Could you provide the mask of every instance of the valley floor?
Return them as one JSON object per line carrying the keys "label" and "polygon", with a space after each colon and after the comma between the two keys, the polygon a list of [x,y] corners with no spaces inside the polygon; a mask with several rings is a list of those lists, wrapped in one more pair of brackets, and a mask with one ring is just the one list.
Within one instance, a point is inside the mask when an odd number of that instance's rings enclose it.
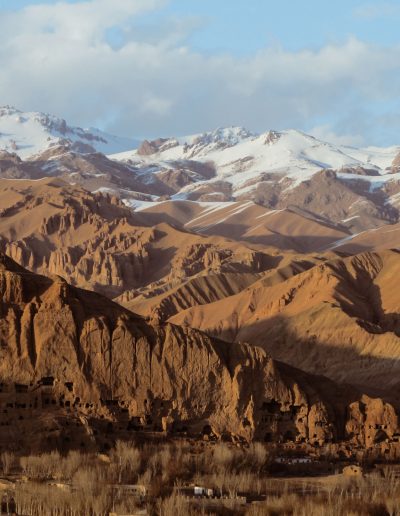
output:
{"label": "valley floor", "polygon": [[86,453],[71,451],[64,455],[54,452],[25,456],[4,452],[0,456],[2,475],[0,482],[1,514],[17,514],[21,516],[145,516],[236,515],[251,516],[272,515],[295,515],[302,516],[393,515],[400,514],[400,469],[395,463],[366,461],[361,465],[321,455],[318,459],[314,456],[284,455],[274,447],[256,443],[246,447],[223,443],[190,442],[181,440],[167,443],[146,442],[142,445],[117,441],[115,447],[106,454]]}

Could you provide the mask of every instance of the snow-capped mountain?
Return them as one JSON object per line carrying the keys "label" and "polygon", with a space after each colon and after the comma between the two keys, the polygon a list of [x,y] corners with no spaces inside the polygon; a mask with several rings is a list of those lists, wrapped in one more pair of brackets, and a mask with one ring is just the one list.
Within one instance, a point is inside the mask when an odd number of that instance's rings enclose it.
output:
{"label": "snow-capped mountain", "polygon": [[136,150],[109,157],[134,168],[137,175],[149,187],[153,184],[153,194],[160,182],[168,188],[169,199],[208,202],[232,202],[250,200],[271,209],[296,208],[333,222],[345,225],[355,231],[378,226],[384,222],[394,222],[399,218],[400,198],[400,147],[378,148],[374,147],[358,148],[331,144],[296,130],[280,131],[269,131],[262,134],[254,134],[242,128],[233,127],[193,136],[146,141]]}
{"label": "snow-capped mountain", "polygon": [[33,112],[23,112],[11,106],[0,107],[0,149],[15,153],[23,159],[30,157],[56,145],[68,145],[79,152],[89,152],[93,150],[107,154],[120,152],[137,147],[138,142],[133,139],[117,137],[93,128],[87,129],[69,126],[65,120],[48,114]]}
{"label": "snow-capped mountain", "polygon": [[[268,180],[284,180],[287,189],[311,178],[317,172],[327,169],[337,170],[338,177],[351,179],[355,175],[374,184],[382,180],[383,175],[387,179],[394,179],[392,167],[393,161],[400,151],[400,147],[380,148],[358,148],[331,145],[299,131],[293,130],[281,132],[271,131],[258,135],[241,128],[234,127],[217,130],[213,132],[181,138],[161,139],[150,142],[145,141],[137,150],[112,156],[113,159],[129,162],[140,168],[151,167],[153,175],[172,168],[185,167],[188,161],[196,160],[202,163],[212,163],[215,168],[215,176],[207,182],[224,181],[232,186],[232,191],[236,197],[246,192],[254,191],[265,174],[273,175]],[[180,196],[196,191],[200,185],[186,185],[179,193]]]}
{"label": "snow-capped mountain", "polygon": [[400,221],[400,147],[378,148],[374,147],[358,148],[331,144],[296,130],[272,131],[256,134],[240,127],[220,128],[214,131],[185,137],[163,138],[144,142],[135,149],[135,141],[111,136],[95,129],[86,130],[69,126],[63,119],[39,113],[24,113],[14,108],[0,108],[0,148],[8,152],[0,154],[0,177],[22,179],[49,177],[57,177],[90,190],[110,193],[119,197],[128,205],[136,209],[144,202],[147,210],[166,200],[214,203],[252,202],[269,210],[293,210],[328,224],[335,224],[354,234],[361,231]]}

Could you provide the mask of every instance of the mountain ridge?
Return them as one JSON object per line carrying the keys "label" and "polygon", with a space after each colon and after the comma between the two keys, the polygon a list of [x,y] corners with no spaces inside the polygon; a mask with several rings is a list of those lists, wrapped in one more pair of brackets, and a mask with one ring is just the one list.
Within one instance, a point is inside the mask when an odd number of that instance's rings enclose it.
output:
{"label": "mountain ridge", "polygon": [[46,113],[36,112],[24,112],[12,106],[0,106],[0,149],[16,153],[22,158],[29,158],[56,145],[67,145],[73,150],[84,153],[88,152],[99,151],[106,153],[119,152],[136,146],[138,142],[132,139],[114,136],[94,128],[86,129],[70,126],[64,119]]}
{"label": "mountain ridge", "polygon": [[[4,315],[0,327],[1,353],[0,374],[3,387],[17,383],[25,388],[15,394],[17,400],[24,398],[25,406],[10,404],[6,419],[10,421],[22,414],[14,424],[14,428],[24,428],[27,413],[34,418],[47,413],[53,417],[70,414],[63,422],[79,417],[89,430],[88,435],[95,441],[93,428],[103,428],[99,438],[104,438],[104,428],[126,438],[135,428],[147,431],[178,433],[184,431],[193,435],[222,437],[241,442],[257,439],[272,442],[297,441],[317,446],[331,442],[350,441],[364,447],[370,447],[382,441],[382,426],[389,443],[399,429],[395,408],[381,399],[373,399],[348,386],[339,386],[325,378],[313,376],[271,359],[262,349],[244,344],[229,344],[195,330],[167,324],[151,326],[140,317],[99,295],[69,285],[64,279],[39,276],[20,268],[11,259],[0,254],[0,309]],[[38,435],[50,432],[36,421]],[[0,427],[0,439],[5,430]],[[36,407],[32,402],[36,396]]]}

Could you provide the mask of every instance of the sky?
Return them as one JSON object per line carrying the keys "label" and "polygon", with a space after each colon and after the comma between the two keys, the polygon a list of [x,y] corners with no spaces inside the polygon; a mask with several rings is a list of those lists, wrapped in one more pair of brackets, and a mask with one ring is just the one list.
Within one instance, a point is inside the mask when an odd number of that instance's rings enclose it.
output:
{"label": "sky", "polygon": [[74,0],[61,2],[49,0],[0,0],[0,104],[9,104],[26,111],[44,111],[63,117],[71,124],[87,127],[94,126],[113,133],[138,138],[193,134],[223,126],[242,126],[257,132],[295,128],[332,142],[353,145],[400,145],[400,1],[324,0]]}

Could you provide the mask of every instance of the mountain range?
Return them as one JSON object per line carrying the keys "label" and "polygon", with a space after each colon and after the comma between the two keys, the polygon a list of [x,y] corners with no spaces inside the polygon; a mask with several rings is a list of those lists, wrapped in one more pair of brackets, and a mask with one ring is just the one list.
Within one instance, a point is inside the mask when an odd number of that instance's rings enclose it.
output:
{"label": "mountain range", "polygon": [[[1,382],[33,385],[45,378],[54,378],[56,399],[79,399],[74,417],[93,418],[94,429],[101,418],[121,425],[125,419],[136,427],[169,431],[181,429],[197,434],[229,435],[232,439],[317,442],[350,441],[370,448],[398,433],[400,333],[400,298],[396,281],[400,265],[400,147],[359,149],[325,143],[298,131],[269,131],[259,136],[241,128],[229,128],[183,138],[163,138],[138,144],[93,130],[76,129],[53,116],[0,108],[0,311]],[[269,425],[270,417],[280,424]]]}

